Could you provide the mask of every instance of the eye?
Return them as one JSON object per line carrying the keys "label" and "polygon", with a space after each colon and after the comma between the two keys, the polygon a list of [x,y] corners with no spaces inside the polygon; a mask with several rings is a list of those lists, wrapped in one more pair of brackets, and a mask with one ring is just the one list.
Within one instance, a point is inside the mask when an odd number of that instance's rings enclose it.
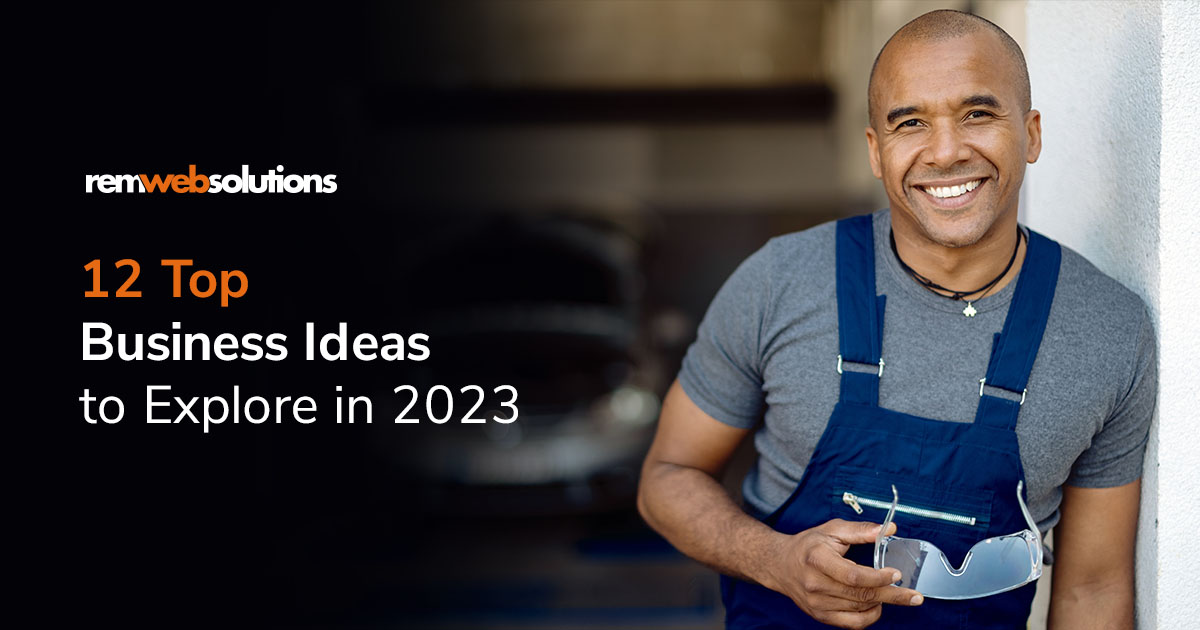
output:
{"label": "eye", "polygon": [[912,127],[916,127],[920,122],[916,119],[908,119],[898,124],[896,128]]}
{"label": "eye", "polygon": [[966,119],[975,119],[989,117],[989,118],[994,116],[990,112],[979,110],[973,110],[967,114]]}

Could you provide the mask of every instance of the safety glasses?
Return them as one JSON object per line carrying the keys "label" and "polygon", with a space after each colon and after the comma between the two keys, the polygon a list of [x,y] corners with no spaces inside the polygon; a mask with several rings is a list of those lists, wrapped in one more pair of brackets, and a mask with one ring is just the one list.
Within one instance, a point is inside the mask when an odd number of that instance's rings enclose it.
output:
{"label": "safety glasses", "polygon": [[918,591],[927,597],[951,600],[979,598],[1015,589],[1039,578],[1042,573],[1043,551],[1037,528],[1022,497],[1023,482],[1017,482],[1017,499],[1029,529],[1009,535],[989,538],[976,543],[965,556],[961,567],[953,568],[944,553],[935,545],[923,540],[883,535],[891,522],[898,505],[898,491],[892,486],[894,498],[875,543],[874,565],[877,570],[886,567],[898,569],[903,577],[895,585]]}

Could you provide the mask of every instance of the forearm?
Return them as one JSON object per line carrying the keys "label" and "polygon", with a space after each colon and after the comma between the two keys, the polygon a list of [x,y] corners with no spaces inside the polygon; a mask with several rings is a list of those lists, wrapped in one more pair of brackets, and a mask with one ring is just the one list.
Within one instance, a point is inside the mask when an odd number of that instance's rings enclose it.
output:
{"label": "forearm", "polygon": [[1134,626],[1134,589],[1131,577],[1102,582],[1085,583],[1074,585],[1063,585],[1055,574],[1049,611],[1048,630],[1132,630]]}
{"label": "forearm", "polygon": [[645,465],[638,496],[639,511],[649,524],[682,552],[719,572],[755,582],[773,589],[772,562],[778,559],[780,547],[788,538],[748,515],[733,502],[723,487],[710,475],[698,469],[662,462]]}
{"label": "forearm", "polygon": [[1140,495],[1140,480],[1122,486],[1102,488],[1063,487],[1062,516],[1054,531],[1055,559],[1048,626],[1053,630],[1096,629],[1107,630],[1131,630],[1134,626],[1134,552]]}

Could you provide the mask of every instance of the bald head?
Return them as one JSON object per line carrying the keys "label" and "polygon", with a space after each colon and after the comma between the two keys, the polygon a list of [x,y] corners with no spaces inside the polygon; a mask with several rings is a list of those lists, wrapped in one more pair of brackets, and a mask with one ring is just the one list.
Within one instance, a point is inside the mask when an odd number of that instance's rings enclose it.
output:
{"label": "bald head", "polygon": [[876,74],[880,67],[880,60],[903,43],[933,42],[983,33],[991,34],[997,38],[1006,54],[1005,61],[1011,64],[1017,83],[1015,87],[1019,97],[1022,110],[1028,112],[1031,108],[1029,76],[1024,56],[1018,44],[1001,28],[988,20],[971,14],[953,10],[936,10],[917,17],[898,30],[885,44],[877,56],[871,71],[868,88],[868,104],[869,122],[875,123],[878,104]]}

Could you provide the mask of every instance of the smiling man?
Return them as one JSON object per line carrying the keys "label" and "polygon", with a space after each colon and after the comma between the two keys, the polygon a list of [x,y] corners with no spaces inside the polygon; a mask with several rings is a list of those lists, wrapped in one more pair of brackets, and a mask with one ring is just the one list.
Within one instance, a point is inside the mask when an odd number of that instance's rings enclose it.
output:
{"label": "smiling man", "polygon": [[[737,269],[714,299],[663,406],[658,432],[644,465],[638,505],[647,522],[684,552],[720,571],[729,628],[1025,628],[1040,567],[1041,536],[1055,527],[1055,566],[1050,617],[1053,628],[1132,628],[1133,554],[1142,460],[1157,387],[1154,333],[1142,301],[1072,251],[1017,223],[1018,196],[1025,169],[1041,152],[1041,115],[1031,108],[1028,74],[1020,47],[1001,29],[981,18],[953,11],[934,11],[907,24],[885,44],[871,73],[867,138],[871,169],[884,185],[891,208],[771,240]],[[735,505],[717,480],[738,444],[752,433],[759,458],[743,482],[744,508]]]}

